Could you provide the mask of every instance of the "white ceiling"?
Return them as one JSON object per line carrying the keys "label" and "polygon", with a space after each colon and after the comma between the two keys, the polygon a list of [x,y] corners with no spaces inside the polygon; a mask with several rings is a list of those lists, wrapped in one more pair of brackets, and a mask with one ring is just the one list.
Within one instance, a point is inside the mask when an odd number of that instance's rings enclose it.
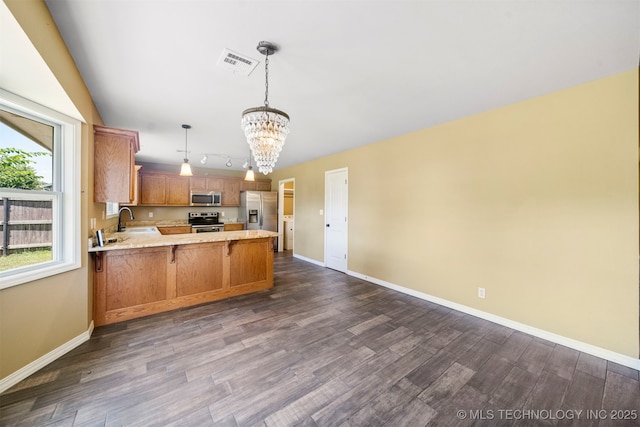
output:
{"label": "white ceiling", "polygon": [[[260,39],[276,43],[281,50],[270,58],[270,106],[287,112],[291,118],[290,132],[276,169],[468,116],[638,67],[640,48],[640,4],[639,0],[545,1],[452,1],[348,1],[298,0],[294,1],[118,0],[45,0],[79,68],[106,125],[140,131],[141,148],[138,160],[180,165],[185,136],[181,123],[192,125],[188,138],[191,163],[197,166],[204,152],[231,155],[236,170],[249,153],[239,122],[243,109],[262,105],[264,98],[264,57],[255,50]],[[216,65],[224,47],[262,61],[249,77],[234,74]],[[224,168],[225,158],[210,158],[207,167]]]}

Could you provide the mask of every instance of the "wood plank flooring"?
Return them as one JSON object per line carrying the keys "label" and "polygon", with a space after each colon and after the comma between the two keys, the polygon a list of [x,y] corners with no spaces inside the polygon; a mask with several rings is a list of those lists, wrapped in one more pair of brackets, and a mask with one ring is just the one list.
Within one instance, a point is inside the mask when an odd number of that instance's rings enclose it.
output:
{"label": "wood plank flooring", "polygon": [[[285,253],[275,257],[275,286],[272,290],[98,328],[87,342],[0,395],[0,426],[384,426],[547,425],[640,426],[640,391],[638,371],[558,345],[296,259]],[[635,419],[616,420],[615,416]]]}

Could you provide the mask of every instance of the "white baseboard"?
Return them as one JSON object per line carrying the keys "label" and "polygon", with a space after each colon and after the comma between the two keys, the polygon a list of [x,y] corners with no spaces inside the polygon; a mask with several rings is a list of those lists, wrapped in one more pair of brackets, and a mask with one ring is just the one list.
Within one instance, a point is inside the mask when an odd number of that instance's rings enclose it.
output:
{"label": "white baseboard", "polygon": [[15,372],[4,378],[0,379],[0,394],[39,370],[90,339],[94,328],[93,320],[86,331],[60,346],[27,365]]}
{"label": "white baseboard", "polygon": [[294,253],[293,256],[293,257],[310,263],[323,267],[325,267],[325,265],[323,262],[315,260],[315,259],[308,258]]}
{"label": "white baseboard", "polygon": [[352,271],[347,271],[347,274],[378,285],[437,304],[516,330],[598,357],[604,359],[638,370],[640,370],[640,359],[635,358],[556,334],[473,308],[401,286]]}

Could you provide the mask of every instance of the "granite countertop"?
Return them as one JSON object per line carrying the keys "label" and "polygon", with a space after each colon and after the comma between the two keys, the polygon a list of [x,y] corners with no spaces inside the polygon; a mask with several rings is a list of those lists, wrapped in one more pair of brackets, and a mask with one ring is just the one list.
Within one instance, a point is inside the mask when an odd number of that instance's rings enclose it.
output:
{"label": "granite countertop", "polygon": [[101,247],[97,246],[90,248],[88,252],[98,252],[116,250],[177,245],[239,240],[275,237],[280,235],[276,232],[263,230],[235,231],[165,235],[161,235],[156,227],[144,227],[150,229],[150,231],[132,231],[136,227],[130,227],[129,231],[112,233],[106,235],[107,240],[116,238],[116,242],[107,244]]}

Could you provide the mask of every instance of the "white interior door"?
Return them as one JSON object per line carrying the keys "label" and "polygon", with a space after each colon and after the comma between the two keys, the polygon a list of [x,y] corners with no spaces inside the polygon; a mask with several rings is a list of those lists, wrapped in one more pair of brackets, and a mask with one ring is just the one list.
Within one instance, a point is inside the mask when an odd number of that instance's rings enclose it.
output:
{"label": "white interior door", "polygon": [[348,230],[348,169],[344,168],[325,172],[325,263],[327,267],[343,272],[347,272],[347,252]]}

